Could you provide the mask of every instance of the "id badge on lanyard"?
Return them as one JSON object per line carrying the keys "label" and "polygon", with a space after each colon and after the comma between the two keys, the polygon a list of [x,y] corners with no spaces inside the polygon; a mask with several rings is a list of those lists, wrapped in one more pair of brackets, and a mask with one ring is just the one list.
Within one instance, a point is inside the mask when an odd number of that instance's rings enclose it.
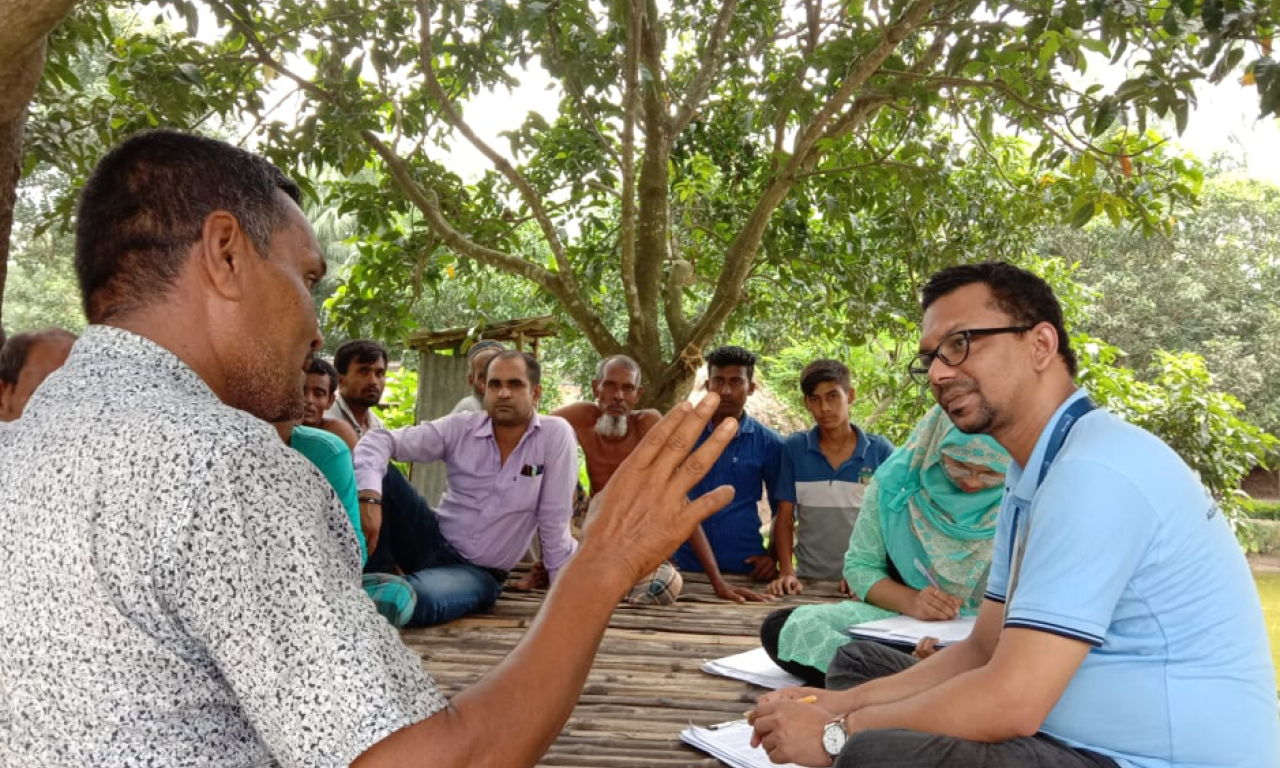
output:
{"label": "id badge on lanyard", "polygon": [[[1031,510],[1032,500],[1014,497],[1012,501],[1014,516],[1012,528],[1013,541],[1010,550],[1009,582],[1004,609],[1005,619],[1012,604],[1019,579],[1032,522]],[[1072,403],[1060,417],[1047,444],[1033,496],[1037,493],[1070,432],[1082,417],[1098,407],[1086,396]]]}

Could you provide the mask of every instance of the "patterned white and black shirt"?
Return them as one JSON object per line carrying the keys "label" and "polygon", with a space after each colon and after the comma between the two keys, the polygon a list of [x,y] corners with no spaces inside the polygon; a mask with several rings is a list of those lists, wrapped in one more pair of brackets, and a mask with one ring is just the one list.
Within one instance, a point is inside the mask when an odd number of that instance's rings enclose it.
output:
{"label": "patterned white and black shirt", "polygon": [[32,398],[18,428],[5,432],[0,457],[0,766],[346,766],[373,743],[447,706],[430,677],[360,588],[358,546],[341,504],[316,468],[281,441],[269,425],[223,404],[190,368],[151,341],[119,329],[93,325],[82,335],[66,364]]}

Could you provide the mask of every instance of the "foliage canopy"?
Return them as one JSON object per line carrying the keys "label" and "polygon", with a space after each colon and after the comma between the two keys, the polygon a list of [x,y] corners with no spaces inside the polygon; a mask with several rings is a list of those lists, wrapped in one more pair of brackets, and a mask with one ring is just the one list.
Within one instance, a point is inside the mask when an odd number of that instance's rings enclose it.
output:
{"label": "foliage canopy", "polygon": [[[1245,61],[1265,115],[1280,107],[1280,73],[1269,53],[1280,0],[1167,2],[908,0],[873,2],[704,0],[667,5],[652,0],[432,1],[185,0],[171,3],[189,30],[119,29],[104,3],[82,6],[56,34],[28,148],[29,163],[50,162],[76,176],[121,135],[149,125],[194,126],[251,121],[245,137],[297,176],[318,201],[353,220],[359,257],[344,296],[378,296],[383,287],[438,281],[484,267],[516,275],[546,296],[599,355],[628,351],[643,367],[650,403],[669,404],[686,390],[701,353],[746,306],[756,318],[803,304],[862,336],[857,317],[889,321],[925,274],[960,259],[1015,255],[1028,220],[1049,210],[1079,225],[1101,212],[1153,232],[1166,228],[1171,207],[1192,197],[1196,180],[1160,151],[1146,124],[1153,114],[1186,126],[1198,79],[1222,79]],[[514,85],[526,68],[539,68],[554,82],[546,107],[506,135],[506,147],[490,145],[468,121],[465,105],[480,91]],[[1115,90],[1072,88],[1073,77],[1104,58],[1130,61],[1135,74]],[[442,162],[442,148],[467,141],[491,161],[492,169],[476,180],[462,179]],[[70,62],[90,51],[106,63],[106,90],[83,93]],[[201,9],[213,12],[219,28],[196,38]],[[406,312],[381,317],[387,332],[402,331]],[[1023,134],[1028,150],[1010,150],[1000,133]],[[364,305],[355,300],[343,314],[357,317]]]}

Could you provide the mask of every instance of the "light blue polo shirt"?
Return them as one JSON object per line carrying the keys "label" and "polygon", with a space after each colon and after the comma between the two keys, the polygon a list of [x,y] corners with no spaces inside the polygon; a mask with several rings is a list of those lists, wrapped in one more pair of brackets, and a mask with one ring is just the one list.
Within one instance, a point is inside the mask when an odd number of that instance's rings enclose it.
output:
{"label": "light blue polo shirt", "polygon": [[797,575],[804,578],[837,580],[842,578],[845,554],[856,519],[862,507],[865,491],[873,472],[893,453],[894,447],[885,437],[867,433],[851,424],[857,438],[856,450],[839,467],[833,468],[820,447],[821,427],[788,435],[784,445],[776,498],[794,504],[798,528],[794,549]]}
{"label": "light blue polo shirt", "polygon": [[1006,496],[1000,514],[987,597],[1004,603],[1009,590],[1011,558],[1025,535],[1025,554],[1006,610],[1005,627],[1031,628],[1080,640],[1093,646],[1041,728],[1066,743],[1113,757],[1121,766],[1149,768],[1220,766],[1270,768],[1280,765],[1280,735],[1275,680],[1260,602],[1244,556],[1226,520],[1189,467],[1158,438],[1100,409],[1084,415],[1070,432],[1041,487],[1036,487],[1052,429],[1068,406],[1085,394],[1078,391],[1059,408],[1040,436],[1025,469],[1009,464]]}

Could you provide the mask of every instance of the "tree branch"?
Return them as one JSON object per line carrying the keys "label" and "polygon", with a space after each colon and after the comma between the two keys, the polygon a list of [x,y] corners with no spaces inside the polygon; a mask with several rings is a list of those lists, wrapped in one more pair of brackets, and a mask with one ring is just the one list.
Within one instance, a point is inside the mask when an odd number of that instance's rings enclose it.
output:
{"label": "tree branch", "polygon": [[636,230],[635,282],[640,314],[633,318],[632,328],[638,333],[628,340],[638,360],[647,370],[656,370],[662,363],[663,356],[659,323],[659,305],[663,292],[663,266],[669,255],[670,123],[656,19],[651,17],[652,4],[643,0],[631,0],[631,23],[639,25],[640,61],[650,73],[649,81],[639,84],[643,125],[645,131],[643,152],[637,179],[638,214]]}
{"label": "tree branch", "polygon": [[[553,20],[548,26],[548,35],[550,39],[553,62],[563,68],[566,88],[574,100],[584,121],[590,128],[604,152],[616,161],[620,162],[619,152],[600,130],[594,111],[587,104],[586,92],[578,78],[574,75],[568,63],[560,57],[558,27]],[[559,4],[549,8],[548,15],[558,19]]]}
{"label": "tree branch", "polygon": [[539,286],[556,298],[581,329],[588,340],[601,354],[619,354],[623,348],[600,319],[591,309],[561,273],[552,272],[528,260],[481,245],[473,241],[454,228],[441,211],[437,195],[417,182],[407,162],[369,129],[360,131],[361,138],[371,147],[387,166],[400,189],[417,209],[422,212],[432,231],[447,245],[462,255],[482,263],[525,278]]}
{"label": "tree branch", "polygon": [[644,331],[640,328],[642,313],[636,278],[636,249],[635,226],[636,211],[635,174],[635,133],[636,113],[638,108],[640,27],[643,10],[643,0],[630,0],[630,7],[625,54],[621,161],[622,189],[619,241],[621,256],[620,270],[628,316],[628,341],[634,344],[640,341]]}
{"label": "tree branch", "polygon": [[[791,189],[799,173],[816,162],[821,153],[814,151],[815,144],[823,137],[838,112],[879,68],[902,42],[923,23],[934,6],[934,0],[918,0],[906,8],[898,20],[884,29],[881,42],[852,64],[839,88],[797,135],[792,155],[784,167],[773,175],[742,228],[726,252],[725,263],[713,295],[707,307],[692,329],[687,345],[689,349],[701,349],[741,300],[741,286],[756,255],[765,230],[773,213]],[[890,100],[889,96],[883,96],[877,107]]]}
{"label": "tree branch", "polygon": [[723,62],[723,48],[725,39],[738,5],[738,0],[723,0],[706,38],[701,65],[695,75],[671,123],[671,135],[677,136],[688,126],[698,107],[707,96],[713,82],[713,76]]}
{"label": "tree branch", "polygon": [[430,0],[417,0],[419,16],[420,60],[427,89],[436,100],[442,113],[451,126],[460,133],[493,164],[496,169],[515,187],[537,221],[555,260],[559,271],[571,286],[575,283],[570,262],[562,242],[544,207],[540,197],[529,182],[511,163],[480,138],[455,109],[450,98],[438,81],[434,68],[430,25],[431,5]]}

